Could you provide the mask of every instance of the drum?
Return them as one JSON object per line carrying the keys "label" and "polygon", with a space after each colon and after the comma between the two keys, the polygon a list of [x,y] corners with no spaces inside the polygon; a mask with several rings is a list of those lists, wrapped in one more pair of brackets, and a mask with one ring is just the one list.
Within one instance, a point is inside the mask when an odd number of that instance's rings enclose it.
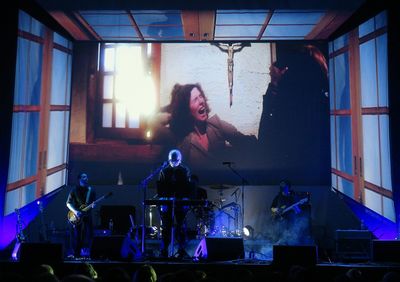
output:
{"label": "drum", "polygon": [[196,219],[197,238],[202,238],[209,235],[211,230],[212,230],[212,226],[214,215],[214,207],[212,206],[209,206],[205,207],[197,207],[193,209]]}

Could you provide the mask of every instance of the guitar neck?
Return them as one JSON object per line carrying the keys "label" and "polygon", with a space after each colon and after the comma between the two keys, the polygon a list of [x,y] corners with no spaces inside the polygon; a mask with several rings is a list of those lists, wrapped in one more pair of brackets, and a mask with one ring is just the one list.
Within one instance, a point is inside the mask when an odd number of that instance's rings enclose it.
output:
{"label": "guitar neck", "polygon": [[107,197],[109,196],[107,195],[105,195],[94,201],[90,204],[81,210],[84,212],[85,212],[91,209],[93,206],[94,205],[101,201]]}
{"label": "guitar neck", "polygon": [[286,208],[282,211],[282,215],[283,214],[294,208],[295,206],[305,203],[307,200],[307,198],[305,198],[297,202]]}

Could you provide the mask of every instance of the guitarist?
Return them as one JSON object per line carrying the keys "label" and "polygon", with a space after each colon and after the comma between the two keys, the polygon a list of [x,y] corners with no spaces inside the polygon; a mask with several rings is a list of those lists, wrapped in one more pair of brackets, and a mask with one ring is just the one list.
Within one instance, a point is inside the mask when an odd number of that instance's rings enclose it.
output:
{"label": "guitarist", "polygon": [[88,175],[82,172],[78,176],[78,184],[72,188],[68,196],[66,204],[69,210],[73,212],[80,220],[80,223],[75,225],[71,225],[71,245],[74,251],[73,257],[77,258],[81,257],[81,252],[83,248],[83,255],[88,255],[91,242],[93,235],[93,226],[91,210],[84,212],[81,210],[86,207],[88,204],[93,202],[96,197],[95,192],[88,182]]}
{"label": "guitarist", "polygon": [[291,185],[289,181],[285,180],[280,182],[280,189],[279,194],[275,196],[271,205],[271,210],[273,219],[274,229],[274,237],[281,242],[285,240],[285,236],[290,230],[294,223],[297,214],[301,211],[299,206],[295,206],[291,209],[285,212],[284,213],[285,209],[296,203],[296,199],[293,190],[291,190]]}

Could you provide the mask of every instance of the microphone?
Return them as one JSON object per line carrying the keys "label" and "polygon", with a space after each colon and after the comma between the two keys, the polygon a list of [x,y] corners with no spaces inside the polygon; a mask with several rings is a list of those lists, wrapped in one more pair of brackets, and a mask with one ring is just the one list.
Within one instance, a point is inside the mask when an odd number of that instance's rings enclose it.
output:
{"label": "microphone", "polygon": [[226,161],[225,161],[221,163],[223,164],[221,165],[230,165],[234,164],[234,162]]}

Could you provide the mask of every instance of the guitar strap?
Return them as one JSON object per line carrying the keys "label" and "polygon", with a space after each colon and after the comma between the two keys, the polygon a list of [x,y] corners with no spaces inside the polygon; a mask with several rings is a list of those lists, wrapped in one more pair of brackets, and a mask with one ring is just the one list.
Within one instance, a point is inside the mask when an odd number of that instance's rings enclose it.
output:
{"label": "guitar strap", "polygon": [[89,185],[88,190],[86,197],[86,204],[85,202],[86,205],[89,204],[90,196],[91,192],[91,188]]}

